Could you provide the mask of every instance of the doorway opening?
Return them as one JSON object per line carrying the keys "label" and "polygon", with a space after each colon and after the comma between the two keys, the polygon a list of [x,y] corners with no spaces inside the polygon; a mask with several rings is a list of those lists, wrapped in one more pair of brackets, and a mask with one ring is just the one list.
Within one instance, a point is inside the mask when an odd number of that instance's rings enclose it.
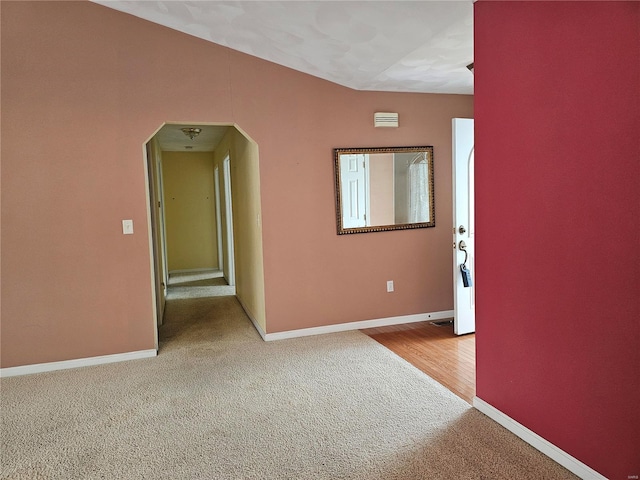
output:
{"label": "doorway opening", "polygon": [[205,296],[235,296],[258,330],[265,331],[264,286],[258,147],[236,124],[187,123],[164,123],[144,145],[144,162],[147,175],[147,201],[154,318],[153,325],[157,349],[158,329],[163,323],[167,301],[180,298],[201,298]]}

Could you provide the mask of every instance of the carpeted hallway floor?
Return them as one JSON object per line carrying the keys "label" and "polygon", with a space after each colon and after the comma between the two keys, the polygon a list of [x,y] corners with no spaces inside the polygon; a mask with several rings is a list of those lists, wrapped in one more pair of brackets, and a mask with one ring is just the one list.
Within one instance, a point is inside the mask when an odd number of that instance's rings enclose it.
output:
{"label": "carpeted hallway floor", "polygon": [[572,479],[576,477],[474,409],[452,393],[361,332],[349,332],[264,343],[233,296],[202,297],[177,294],[168,301],[164,326],[160,330],[160,350],[157,358],[11,378],[1,379],[2,479],[354,479],[370,480],[457,479]]}

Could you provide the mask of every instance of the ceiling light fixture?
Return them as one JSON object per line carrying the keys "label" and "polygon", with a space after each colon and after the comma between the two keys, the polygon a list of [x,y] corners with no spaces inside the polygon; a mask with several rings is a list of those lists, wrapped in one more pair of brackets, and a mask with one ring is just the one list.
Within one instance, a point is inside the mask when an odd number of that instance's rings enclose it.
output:
{"label": "ceiling light fixture", "polygon": [[186,127],[181,129],[183,133],[187,136],[192,140],[201,133],[202,129],[200,128],[190,127]]}

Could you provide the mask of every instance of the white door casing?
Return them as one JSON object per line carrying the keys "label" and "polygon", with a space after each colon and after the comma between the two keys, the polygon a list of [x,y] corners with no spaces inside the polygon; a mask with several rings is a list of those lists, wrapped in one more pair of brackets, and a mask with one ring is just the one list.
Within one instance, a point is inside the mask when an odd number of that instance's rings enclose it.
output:
{"label": "white door casing", "polygon": [[216,165],[214,169],[214,178],[215,198],[216,220],[217,246],[218,265],[218,269],[222,271],[224,266],[224,260],[222,238],[222,230],[221,207],[221,185],[218,165]]}
{"label": "white door casing", "polygon": [[[452,184],[453,208],[453,244],[454,248],[453,263],[454,309],[454,333],[460,335],[475,332],[475,286],[474,242],[475,224],[474,220],[474,119],[454,118],[452,123],[453,139],[453,180]],[[464,288],[460,267],[465,262],[465,252],[460,249],[460,241],[464,242],[467,255],[466,266],[471,273],[472,281],[472,286]]]}
{"label": "white door casing", "polygon": [[231,190],[230,159],[228,155],[223,161],[223,179],[225,199],[225,211],[226,225],[225,227],[226,233],[228,260],[224,272],[228,285],[235,286],[234,238],[233,231],[232,199]]}
{"label": "white door casing", "polygon": [[166,240],[167,236],[166,229],[165,208],[164,203],[164,183],[160,154],[157,158],[156,168],[158,175],[157,195],[160,200],[159,217],[161,224],[160,234],[161,234],[162,260],[163,272],[162,272],[164,287],[163,285],[164,293],[165,298],[168,292],[169,278],[168,267],[167,244]]}

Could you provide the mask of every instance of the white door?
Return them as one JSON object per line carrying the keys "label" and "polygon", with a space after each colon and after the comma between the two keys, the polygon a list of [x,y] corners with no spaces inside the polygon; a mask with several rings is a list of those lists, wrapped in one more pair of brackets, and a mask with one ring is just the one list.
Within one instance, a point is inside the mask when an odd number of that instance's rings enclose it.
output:
{"label": "white door", "polygon": [[226,235],[228,260],[224,272],[228,285],[235,286],[235,274],[234,251],[233,223],[232,208],[231,182],[230,167],[230,160],[228,155],[223,162],[223,179],[225,199]]}
{"label": "white door", "polygon": [[362,154],[342,154],[340,158],[341,195],[342,203],[342,228],[356,228],[366,226],[367,193],[366,190],[366,155]]}
{"label": "white door", "polygon": [[[453,189],[453,221],[454,229],[453,233],[454,249],[453,261],[454,305],[454,333],[460,335],[475,332],[475,279],[474,256],[474,119],[454,118],[452,126],[453,136]],[[460,266],[464,263],[471,273],[472,285],[464,288]]]}

